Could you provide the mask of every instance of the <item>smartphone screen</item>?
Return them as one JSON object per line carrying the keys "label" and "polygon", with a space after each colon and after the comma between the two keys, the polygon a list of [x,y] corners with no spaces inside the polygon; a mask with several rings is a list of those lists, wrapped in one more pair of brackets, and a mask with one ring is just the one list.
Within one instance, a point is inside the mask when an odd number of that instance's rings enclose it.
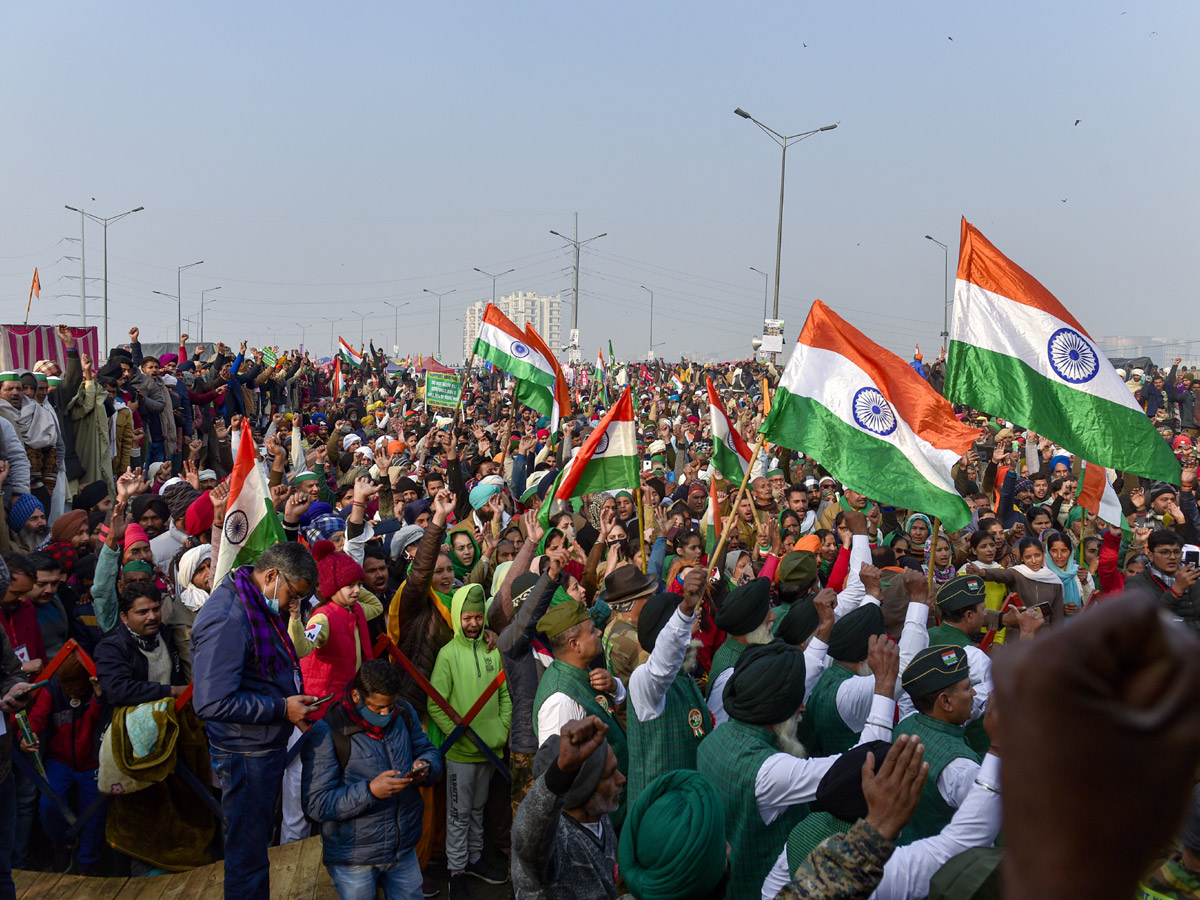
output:
{"label": "smartphone screen", "polygon": [[1035,607],[1042,615],[1043,619],[1047,620],[1050,618],[1051,606],[1047,601],[1036,605]]}
{"label": "smartphone screen", "polygon": [[1182,558],[1183,565],[1200,566],[1200,548],[1194,547],[1185,547]]}

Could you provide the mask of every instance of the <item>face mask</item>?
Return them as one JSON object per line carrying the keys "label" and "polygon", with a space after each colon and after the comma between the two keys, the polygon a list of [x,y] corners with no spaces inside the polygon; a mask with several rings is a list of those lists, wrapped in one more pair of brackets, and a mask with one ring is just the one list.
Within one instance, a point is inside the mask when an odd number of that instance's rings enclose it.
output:
{"label": "face mask", "polygon": [[357,707],[358,711],[362,717],[364,721],[377,727],[384,727],[388,725],[391,720],[391,712],[384,714],[376,713],[372,711],[364,704]]}
{"label": "face mask", "polygon": [[277,597],[279,578],[277,574],[273,587],[272,597],[264,597],[267,607],[271,613],[277,616],[280,614],[280,605]]}

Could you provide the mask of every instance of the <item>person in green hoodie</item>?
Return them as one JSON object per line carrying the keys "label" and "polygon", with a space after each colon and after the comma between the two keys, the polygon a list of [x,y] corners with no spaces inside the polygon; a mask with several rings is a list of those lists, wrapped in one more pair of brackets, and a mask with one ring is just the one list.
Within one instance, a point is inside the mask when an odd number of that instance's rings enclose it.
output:
{"label": "person in green hoodie", "polygon": [[[483,860],[483,817],[493,765],[469,737],[461,737],[446,751],[447,803],[446,852],[451,879],[450,898],[470,897],[466,882],[467,874],[494,885],[505,883],[507,875]],[[483,638],[486,600],[484,589],[476,583],[458,588],[451,601],[451,619],[454,635],[438,652],[430,682],[460,716],[465,716],[503,670],[499,650],[489,650]],[[503,680],[471,722],[471,729],[499,756],[503,755],[510,728],[512,708],[507,684]],[[456,726],[431,698],[428,702],[429,717],[447,735]]]}

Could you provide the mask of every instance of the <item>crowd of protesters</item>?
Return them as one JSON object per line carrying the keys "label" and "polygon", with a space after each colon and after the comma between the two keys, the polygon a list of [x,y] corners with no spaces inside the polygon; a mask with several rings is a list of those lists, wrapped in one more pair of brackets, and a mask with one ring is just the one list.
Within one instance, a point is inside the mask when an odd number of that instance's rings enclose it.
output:
{"label": "crowd of protesters", "polygon": [[[1195,495],[1200,381],[1179,370],[1130,372],[1129,387],[1183,464],[1179,485],[1115,473],[1125,521],[1101,522],[1076,502],[1080,462],[1041,436],[963,409],[981,437],[956,467],[956,486],[974,512],[967,528],[947,534],[924,512],[886,506],[843,486],[803,453],[768,445],[752,463],[745,496],[713,468],[707,378],[752,446],[779,373],[771,363],[629,363],[602,374],[568,367],[574,406],[555,433],[547,416],[521,404],[509,375],[480,365],[467,371],[460,408],[428,408],[420,370],[365,347],[361,364],[330,367],[301,353],[218,345],[144,356],[136,327],[99,367],[60,326],[65,361],[0,374],[0,711],[0,900],[13,896],[12,867],[135,877],[224,861],[227,898],[269,896],[268,846],[321,835],[323,860],[341,900],[471,895],[471,883],[510,884],[517,898],[897,898],[998,896],[1004,853],[1009,896],[1105,896],[1140,879],[1149,896],[1200,898],[1200,809],[1191,792],[1200,741],[1195,634],[1200,628],[1200,514]],[[635,398],[641,483],[565,502],[549,493],[557,476],[626,386]],[[252,439],[285,538],[214,584],[224,546],[246,524],[228,510],[235,454]],[[705,525],[723,520],[730,536],[717,560]],[[1005,780],[1024,789],[1001,804],[1001,747]],[[938,387],[943,363],[913,365]],[[1099,830],[1115,814],[1135,827]]]}

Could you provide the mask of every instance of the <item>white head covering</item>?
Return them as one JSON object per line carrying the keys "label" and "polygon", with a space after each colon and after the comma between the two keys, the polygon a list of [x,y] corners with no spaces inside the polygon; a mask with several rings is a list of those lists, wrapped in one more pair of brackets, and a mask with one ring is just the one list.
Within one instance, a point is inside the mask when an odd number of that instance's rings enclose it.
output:
{"label": "white head covering", "polygon": [[342,446],[344,451],[349,451],[352,446],[361,442],[361,438],[355,433],[350,433],[343,437]]}
{"label": "white head covering", "polygon": [[178,574],[176,583],[178,587],[181,602],[191,611],[196,612],[202,607],[209,597],[209,592],[192,584],[192,580],[197,570],[204,561],[211,558],[212,548],[211,544],[202,544],[185,552],[179,562]]}

